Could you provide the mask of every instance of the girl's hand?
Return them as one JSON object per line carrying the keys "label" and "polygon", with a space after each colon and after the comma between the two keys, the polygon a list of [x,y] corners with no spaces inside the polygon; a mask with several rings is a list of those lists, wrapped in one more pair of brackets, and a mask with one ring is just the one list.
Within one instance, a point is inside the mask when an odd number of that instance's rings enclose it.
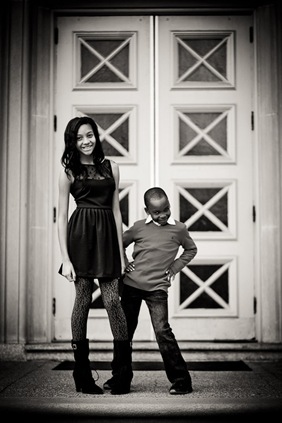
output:
{"label": "girl's hand", "polygon": [[134,261],[130,262],[129,262],[125,269],[125,272],[130,272],[135,270],[135,268]]}
{"label": "girl's hand", "polygon": [[64,262],[62,268],[62,275],[70,282],[74,282],[76,279],[76,274],[72,264],[69,260],[68,262]]}
{"label": "girl's hand", "polygon": [[169,269],[165,272],[167,275],[167,280],[170,282],[174,280],[175,278],[175,274],[171,271],[173,270]]}

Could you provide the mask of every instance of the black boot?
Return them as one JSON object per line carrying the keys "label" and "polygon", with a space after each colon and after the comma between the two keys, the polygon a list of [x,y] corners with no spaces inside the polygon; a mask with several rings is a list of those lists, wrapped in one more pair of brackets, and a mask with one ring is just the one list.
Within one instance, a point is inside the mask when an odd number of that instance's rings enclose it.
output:
{"label": "black boot", "polygon": [[75,365],[73,373],[73,377],[75,382],[76,390],[77,392],[81,392],[89,394],[103,394],[103,390],[98,386],[96,384],[92,376],[89,358],[89,339],[84,339],[86,340],[76,341],[72,340],[71,343],[73,349],[75,361]]}
{"label": "black boot", "polygon": [[112,379],[114,379],[111,390],[111,394],[116,395],[126,394],[130,392],[130,387],[133,376],[132,367],[132,349],[130,341],[126,340],[126,341],[114,341],[114,350],[116,353],[116,368]]}
{"label": "black boot", "polygon": [[112,377],[106,381],[103,385],[103,388],[106,390],[111,390],[113,387],[118,381],[118,370],[117,351],[116,344],[113,340],[113,359],[111,363],[112,373]]}

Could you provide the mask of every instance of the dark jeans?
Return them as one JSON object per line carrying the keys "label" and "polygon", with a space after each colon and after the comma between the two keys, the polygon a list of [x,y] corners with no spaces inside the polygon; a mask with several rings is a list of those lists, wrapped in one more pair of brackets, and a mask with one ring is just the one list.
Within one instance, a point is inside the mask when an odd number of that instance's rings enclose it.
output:
{"label": "dark jeans", "polygon": [[137,289],[124,284],[121,300],[126,317],[128,328],[129,339],[131,342],[138,323],[138,318],[142,301],[143,299],[147,304],[156,338],[163,361],[167,376],[170,382],[173,383],[179,380],[184,380],[189,383],[191,379],[185,362],[182,356],[177,342],[168,321],[168,295],[164,290],[148,291]]}

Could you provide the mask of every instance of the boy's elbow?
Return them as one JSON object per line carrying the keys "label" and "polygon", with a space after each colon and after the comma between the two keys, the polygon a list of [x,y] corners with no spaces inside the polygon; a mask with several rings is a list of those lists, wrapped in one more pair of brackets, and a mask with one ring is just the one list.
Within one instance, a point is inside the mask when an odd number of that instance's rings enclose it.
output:
{"label": "boy's elbow", "polygon": [[198,248],[195,246],[192,251],[193,257],[195,257],[198,251]]}

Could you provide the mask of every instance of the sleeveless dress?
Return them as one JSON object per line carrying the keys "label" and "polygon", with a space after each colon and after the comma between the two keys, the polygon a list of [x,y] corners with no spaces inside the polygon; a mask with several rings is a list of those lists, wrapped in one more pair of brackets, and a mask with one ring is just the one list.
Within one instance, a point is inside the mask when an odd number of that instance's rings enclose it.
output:
{"label": "sleeveless dress", "polygon": [[72,183],[70,191],[75,200],[77,206],[70,218],[68,224],[68,231],[67,242],[70,259],[74,267],[77,277],[98,278],[107,278],[112,279],[121,277],[121,268],[120,255],[116,225],[112,209],[113,195],[115,188],[115,181],[113,177],[110,160],[105,159],[102,165],[106,166],[110,176],[102,179],[96,173],[95,165],[85,165],[87,170],[87,177],[85,180],[77,179]]}

